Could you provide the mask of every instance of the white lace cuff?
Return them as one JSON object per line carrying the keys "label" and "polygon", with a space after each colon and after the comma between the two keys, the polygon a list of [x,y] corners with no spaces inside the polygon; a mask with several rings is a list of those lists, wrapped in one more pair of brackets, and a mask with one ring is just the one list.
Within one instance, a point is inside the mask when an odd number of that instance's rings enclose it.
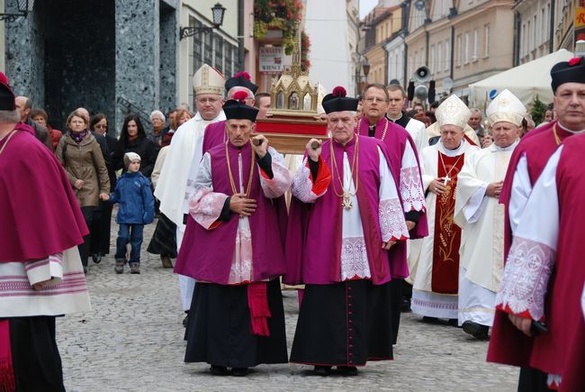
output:
{"label": "white lace cuff", "polygon": [[396,198],[392,199],[381,200],[379,206],[379,217],[382,240],[385,242],[393,238],[397,240],[405,239],[409,237],[408,229],[407,229],[403,211],[400,205],[400,201]]}
{"label": "white lace cuff", "polygon": [[418,167],[407,167],[401,169],[400,178],[400,194],[401,194],[404,212],[417,211],[425,211],[426,209],[424,192]]}
{"label": "white lace cuff", "polygon": [[501,286],[496,298],[496,306],[509,310],[515,314],[528,312],[534,320],[540,320],[544,315],[544,301],[549,281],[555,261],[555,250],[541,243],[519,237],[515,237],[508,257],[503,276]]}

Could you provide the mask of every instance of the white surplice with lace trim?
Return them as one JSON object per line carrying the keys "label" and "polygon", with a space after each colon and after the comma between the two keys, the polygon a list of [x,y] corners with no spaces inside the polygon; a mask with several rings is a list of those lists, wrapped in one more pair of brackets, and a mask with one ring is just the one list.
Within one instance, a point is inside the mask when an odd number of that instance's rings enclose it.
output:
{"label": "white surplice with lace trim", "polygon": [[[369,266],[358,200],[355,194],[355,186],[351,170],[351,166],[347,153],[344,152],[343,165],[343,188],[351,194],[350,198],[353,208],[342,210],[341,280],[362,279],[371,279],[371,272]],[[378,147],[380,181],[379,196],[380,202],[378,211],[382,241],[386,242],[392,239],[408,238],[409,234],[407,229],[395,184],[387,163],[382,153]],[[305,203],[313,203],[325,193],[317,195],[312,192],[312,177],[305,160],[303,165],[297,172],[293,180],[292,191],[293,195]],[[332,173],[332,183],[329,187],[334,187],[338,193],[342,192],[336,173]],[[328,192],[334,192],[330,188]],[[339,208],[343,208],[339,202]]]}
{"label": "white surplice with lace trim", "polygon": [[[196,192],[189,202],[190,214],[197,223],[209,230],[212,224],[220,217],[225,201],[230,196],[213,191],[211,171],[211,156],[206,152],[201,163],[195,184]],[[253,281],[253,267],[252,234],[248,217],[241,217],[238,221],[238,227],[235,240],[236,244],[234,256],[231,266],[228,284],[239,284]],[[291,182],[291,177],[289,171],[284,165],[284,157],[270,146],[268,150],[272,158],[273,179],[267,179],[259,175],[261,187],[265,197],[270,198],[276,198],[282,196],[289,189]],[[242,157],[240,152],[238,156],[237,173],[240,186],[239,193],[245,193],[247,183],[243,179]]]}
{"label": "white surplice with lace trim", "polygon": [[[562,145],[551,157],[531,192],[514,232],[513,240],[505,268],[500,289],[496,298],[496,305],[509,308],[513,313],[518,314],[528,311],[533,319],[540,320],[544,315],[544,303],[546,292],[555,261],[559,229],[559,211],[556,178],[556,172],[561,151]],[[546,206],[546,213],[536,213],[543,210],[543,206]]]}
{"label": "white surplice with lace trim", "polygon": [[405,213],[412,211],[422,212],[426,211],[426,203],[419,165],[413,148],[410,142],[407,141],[402,157],[401,164],[399,189],[402,200],[402,206]]}

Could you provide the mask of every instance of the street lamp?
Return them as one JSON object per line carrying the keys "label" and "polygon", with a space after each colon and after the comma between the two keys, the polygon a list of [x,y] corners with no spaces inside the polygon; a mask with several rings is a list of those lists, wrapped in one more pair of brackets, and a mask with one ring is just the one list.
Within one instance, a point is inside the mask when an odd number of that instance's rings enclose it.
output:
{"label": "street lamp", "polygon": [[18,13],[0,13],[0,21],[5,20],[12,22],[16,20],[17,18],[22,17],[27,17],[27,14],[33,10],[34,0],[17,0],[17,7]]}
{"label": "street lamp", "polygon": [[371,67],[366,57],[365,56],[362,60],[362,68],[365,78],[365,82],[367,85],[367,78]]}
{"label": "street lamp", "polygon": [[217,29],[221,26],[223,22],[224,14],[226,10],[220,3],[216,3],[211,9],[212,11],[213,27],[192,27],[192,26],[180,28],[180,40],[194,35],[200,33],[209,34],[214,28]]}

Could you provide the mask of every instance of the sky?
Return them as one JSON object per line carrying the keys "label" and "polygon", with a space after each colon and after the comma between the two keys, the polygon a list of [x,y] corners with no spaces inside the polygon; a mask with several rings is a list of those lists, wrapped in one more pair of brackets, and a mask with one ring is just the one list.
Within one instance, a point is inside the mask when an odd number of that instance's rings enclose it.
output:
{"label": "sky", "polygon": [[360,19],[362,19],[377,5],[378,1],[379,0],[358,0],[359,4],[359,8]]}

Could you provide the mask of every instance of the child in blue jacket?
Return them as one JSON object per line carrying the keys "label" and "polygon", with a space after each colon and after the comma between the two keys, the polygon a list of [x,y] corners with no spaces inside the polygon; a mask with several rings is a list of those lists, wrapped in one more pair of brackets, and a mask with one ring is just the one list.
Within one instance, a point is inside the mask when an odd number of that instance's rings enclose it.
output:
{"label": "child in blue jacket", "polygon": [[115,258],[116,262],[115,267],[116,273],[120,274],[124,272],[124,267],[127,261],[127,243],[131,244],[130,258],[129,262],[131,274],[140,274],[140,252],[143,239],[143,233],[144,225],[154,222],[154,200],[149,181],[140,171],[141,158],[137,153],[129,152],[124,155],[124,163],[127,170],[118,180],[115,190],[110,196],[111,203],[120,203],[116,220],[119,226]]}

